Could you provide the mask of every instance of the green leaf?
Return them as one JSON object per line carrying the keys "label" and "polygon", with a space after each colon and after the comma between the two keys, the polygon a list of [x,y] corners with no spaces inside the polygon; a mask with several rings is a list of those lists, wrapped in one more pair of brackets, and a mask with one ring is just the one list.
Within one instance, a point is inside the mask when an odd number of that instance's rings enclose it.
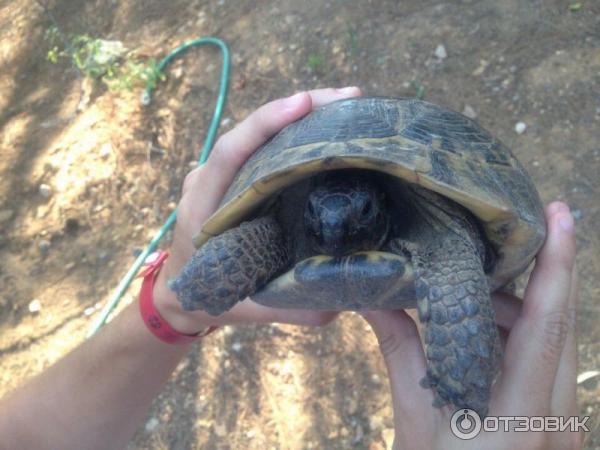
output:
{"label": "green leaf", "polygon": [[582,6],[583,6],[581,2],[577,2],[569,5],[569,11],[574,12],[581,10]]}

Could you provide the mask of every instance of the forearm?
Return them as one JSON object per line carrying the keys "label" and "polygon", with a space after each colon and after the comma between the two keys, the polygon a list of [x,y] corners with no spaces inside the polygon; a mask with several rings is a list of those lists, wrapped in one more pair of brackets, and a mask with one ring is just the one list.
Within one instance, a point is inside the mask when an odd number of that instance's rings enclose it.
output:
{"label": "forearm", "polygon": [[136,303],[129,306],[97,335],[73,351],[49,369],[0,401],[0,449],[26,448],[31,449],[103,449],[124,448],[147,412],[152,401],[187,350],[188,346],[175,346],[162,343],[147,330],[141,318]]}

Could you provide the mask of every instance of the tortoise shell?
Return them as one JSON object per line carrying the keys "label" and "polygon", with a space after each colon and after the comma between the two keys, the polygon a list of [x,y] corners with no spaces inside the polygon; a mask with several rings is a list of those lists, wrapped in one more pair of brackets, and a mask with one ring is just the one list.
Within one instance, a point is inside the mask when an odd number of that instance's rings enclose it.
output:
{"label": "tortoise shell", "polygon": [[323,171],[352,168],[382,172],[441,194],[470,210],[478,219],[497,255],[496,263],[488,273],[490,288],[494,290],[508,283],[525,270],[543,243],[546,231],[542,205],[535,187],[527,173],[508,148],[474,121],[454,111],[426,102],[414,99],[371,97],[359,97],[335,102],[323,106],[285,128],[257,150],[241,168],[224,197],[217,211],[210,217],[194,240],[196,246],[249,218],[267,201],[287,187]]}

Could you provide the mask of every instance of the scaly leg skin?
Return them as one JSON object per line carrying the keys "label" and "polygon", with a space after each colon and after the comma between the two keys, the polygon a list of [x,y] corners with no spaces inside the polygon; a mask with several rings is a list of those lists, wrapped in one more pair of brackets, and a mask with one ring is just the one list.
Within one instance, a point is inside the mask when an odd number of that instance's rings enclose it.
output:
{"label": "scaly leg skin", "polygon": [[175,292],[180,303],[185,310],[194,310],[201,309],[212,315],[218,315],[230,309],[238,302],[253,294],[274,276],[289,264],[290,252],[280,226],[272,216],[267,216],[243,223],[239,226],[209,240],[196,252],[177,277],[169,281],[169,288]]}
{"label": "scaly leg skin", "polygon": [[410,253],[415,273],[415,287],[419,318],[425,327],[424,338],[426,346],[427,374],[421,382],[421,386],[435,390],[434,406],[452,405],[458,408],[471,408],[484,417],[487,413],[491,387],[499,369],[501,348],[487,281],[476,247],[470,240],[457,236],[447,236],[421,250],[416,245],[395,240],[389,245],[392,251]]}

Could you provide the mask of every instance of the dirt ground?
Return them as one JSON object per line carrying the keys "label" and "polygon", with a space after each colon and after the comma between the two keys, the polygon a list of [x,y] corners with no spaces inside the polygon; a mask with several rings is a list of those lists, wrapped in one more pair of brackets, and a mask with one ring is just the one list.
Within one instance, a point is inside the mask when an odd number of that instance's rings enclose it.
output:
{"label": "dirt ground", "polygon": [[[50,1],[50,8],[65,31],[120,41],[142,54],[159,58],[184,41],[201,36],[220,36],[232,50],[232,81],[221,134],[265,101],[313,87],[358,85],[371,95],[414,96],[421,85],[426,99],[472,115],[513,149],[533,178],[545,203],[558,198],[570,203],[576,217],[581,285],[579,320],[580,373],[600,369],[600,230],[600,2],[582,1],[579,11],[570,11],[568,1],[491,0],[473,1],[359,0],[250,2],[177,0],[69,1]],[[171,67],[169,79],[160,85],[152,105],[141,107],[138,93],[113,93],[101,87],[92,90],[89,101],[75,114],[82,81],[68,64],[49,64],[44,34],[51,24],[36,2],[0,0],[0,396],[50,365],[80,342],[126,270],[175,205],[183,177],[195,159],[212,113],[220,67],[218,53],[212,49],[193,50]],[[130,444],[130,449],[234,449],[389,448],[393,439],[392,416],[386,375],[375,341],[365,322],[349,312],[323,330],[281,325],[226,327],[198,344],[178,368]],[[581,414],[593,416],[585,449],[599,449],[600,386],[592,379],[579,387]],[[28,311],[32,299],[40,301],[40,312]],[[40,195],[40,183],[50,186],[50,197]],[[528,125],[523,134],[514,131],[518,121]],[[138,286],[134,285],[124,299],[131,302]]]}

